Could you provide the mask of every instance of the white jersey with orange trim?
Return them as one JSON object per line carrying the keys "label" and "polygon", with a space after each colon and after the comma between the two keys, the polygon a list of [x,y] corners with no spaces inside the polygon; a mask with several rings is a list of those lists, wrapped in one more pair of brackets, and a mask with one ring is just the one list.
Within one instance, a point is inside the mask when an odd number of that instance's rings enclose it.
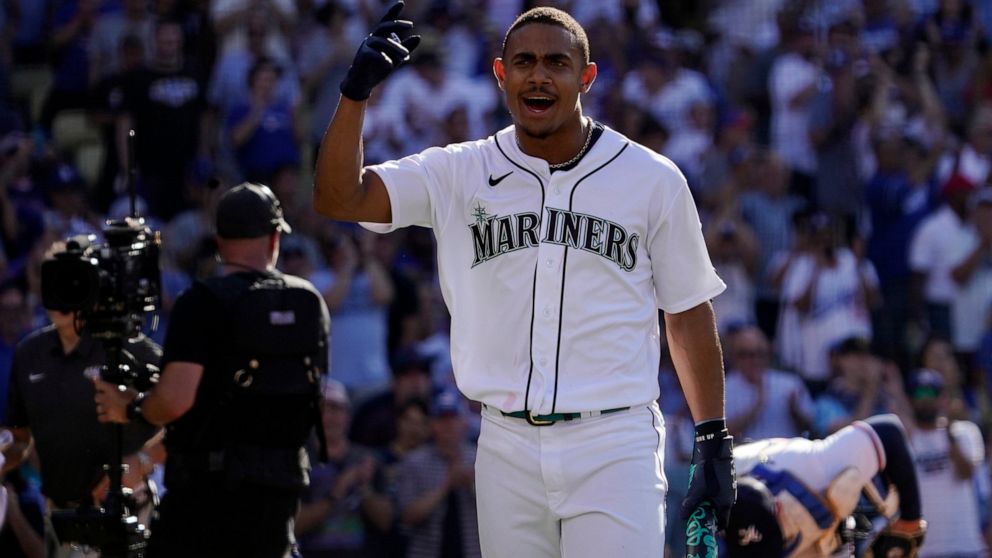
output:
{"label": "white jersey with orange trim", "polygon": [[512,125],[487,139],[425,150],[419,154],[367,168],[384,181],[392,207],[392,224],[362,224],[377,233],[413,225],[435,229],[440,286],[451,315],[452,360],[457,384],[467,397],[506,412],[529,410],[536,414],[596,411],[648,403],[658,397],[659,330],[657,309],[675,313],[690,309],[723,292],[725,285],[715,272],[704,243],[699,218],[684,176],[670,160],[597,123],[596,137],[591,149],[572,167],[552,172],[546,161],[526,155],[518,148]]}
{"label": "white jersey with orange trim", "polygon": [[854,511],[862,491],[885,466],[886,458],[882,444],[874,429],[864,422],[857,421],[822,440],[810,440],[803,438],[772,438],[734,447],[735,470],[739,476],[750,475],[762,481],[772,493],[780,510],[778,514],[788,558],[830,556],[839,543],[836,533],[838,523]]}

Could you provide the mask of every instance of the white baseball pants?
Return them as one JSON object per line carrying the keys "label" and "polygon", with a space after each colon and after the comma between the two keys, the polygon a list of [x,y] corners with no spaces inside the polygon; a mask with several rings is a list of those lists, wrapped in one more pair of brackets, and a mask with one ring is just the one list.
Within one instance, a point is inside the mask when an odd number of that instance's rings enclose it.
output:
{"label": "white baseball pants", "polygon": [[617,556],[662,557],[664,550],[665,498],[668,486],[663,469],[665,435],[663,418],[656,401],[621,412],[533,427],[524,419],[505,417],[497,410],[484,406],[476,465],[476,485],[481,546],[485,558],[604,558]]}

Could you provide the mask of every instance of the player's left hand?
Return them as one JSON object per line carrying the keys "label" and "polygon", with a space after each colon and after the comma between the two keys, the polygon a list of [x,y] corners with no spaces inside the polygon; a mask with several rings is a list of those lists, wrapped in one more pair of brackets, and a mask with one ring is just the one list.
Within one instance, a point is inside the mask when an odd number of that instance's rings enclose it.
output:
{"label": "player's left hand", "polygon": [[708,500],[714,507],[718,530],[723,530],[728,523],[731,509],[736,499],[736,480],[733,456],[733,437],[729,435],[725,422],[713,420],[704,423],[696,427],[695,442],[691,464],[688,491],[681,508],[681,519],[687,520],[701,503]]}

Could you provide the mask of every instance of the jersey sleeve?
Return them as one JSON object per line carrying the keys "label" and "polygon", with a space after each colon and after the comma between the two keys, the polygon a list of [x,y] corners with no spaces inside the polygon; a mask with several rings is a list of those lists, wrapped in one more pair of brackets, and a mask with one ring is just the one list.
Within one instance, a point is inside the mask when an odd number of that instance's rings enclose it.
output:
{"label": "jersey sleeve", "polygon": [[981,432],[974,423],[967,421],[955,421],[949,427],[951,435],[959,446],[965,457],[975,465],[981,464],[984,460],[985,449],[983,444]]}
{"label": "jersey sleeve", "polygon": [[374,232],[384,233],[410,226],[434,227],[435,223],[434,215],[439,214],[439,209],[444,203],[440,184],[445,184],[449,174],[448,167],[449,151],[441,148],[432,148],[423,152],[400,159],[368,167],[367,171],[377,174],[385,185],[390,201],[392,222],[387,224],[373,223],[359,223],[365,228]]}
{"label": "jersey sleeve", "polygon": [[656,227],[649,236],[647,249],[651,262],[658,307],[668,313],[678,313],[692,308],[720,294],[727,287],[719,277],[712,264],[704,241],[700,220],[685,178],[677,171],[678,188]]}

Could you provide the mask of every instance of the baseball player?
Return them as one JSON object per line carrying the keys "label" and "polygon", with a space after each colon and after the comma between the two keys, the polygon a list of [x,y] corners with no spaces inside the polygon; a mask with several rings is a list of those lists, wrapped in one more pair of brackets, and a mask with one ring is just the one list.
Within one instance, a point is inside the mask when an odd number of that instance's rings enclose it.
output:
{"label": "baseball player", "polygon": [[693,475],[683,509],[686,518],[701,504],[712,505],[721,526],[734,499],[732,442],[725,425],[722,359],[710,299],[725,289],[707,254],[696,209],[684,178],[672,162],[582,114],[580,99],[597,78],[585,32],[571,16],[554,8],[536,8],[517,17],[492,68],[514,123],[487,139],[430,149],[402,159],[364,168],[361,138],[363,117],[371,90],[406,60],[419,41],[409,21],[398,20],[402,2],[393,5],[361,46],[341,86],[342,97],[320,146],[313,202],[318,212],[336,219],[360,222],[379,233],[413,225],[433,228],[437,241],[439,280],[451,317],[452,362],[458,387],[469,398],[484,404],[476,464],[476,487],[482,551],[489,558],[653,556],[663,552],[666,481],[663,472],[664,422],[656,402],[660,347],[658,309],[664,310],[672,355],[696,425]]}
{"label": "baseball player", "polygon": [[803,558],[837,556],[849,557],[854,549],[840,534],[853,528],[848,522],[863,496],[877,518],[888,524],[875,540],[867,543],[866,557],[887,558],[913,558],[923,542],[927,524],[921,517],[920,494],[910,446],[902,425],[896,415],[886,414],[855,422],[822,440],[774,438],[741,445],[733,450],[739,476],[737,497],[725,534],[728,555],[732,558]]}

